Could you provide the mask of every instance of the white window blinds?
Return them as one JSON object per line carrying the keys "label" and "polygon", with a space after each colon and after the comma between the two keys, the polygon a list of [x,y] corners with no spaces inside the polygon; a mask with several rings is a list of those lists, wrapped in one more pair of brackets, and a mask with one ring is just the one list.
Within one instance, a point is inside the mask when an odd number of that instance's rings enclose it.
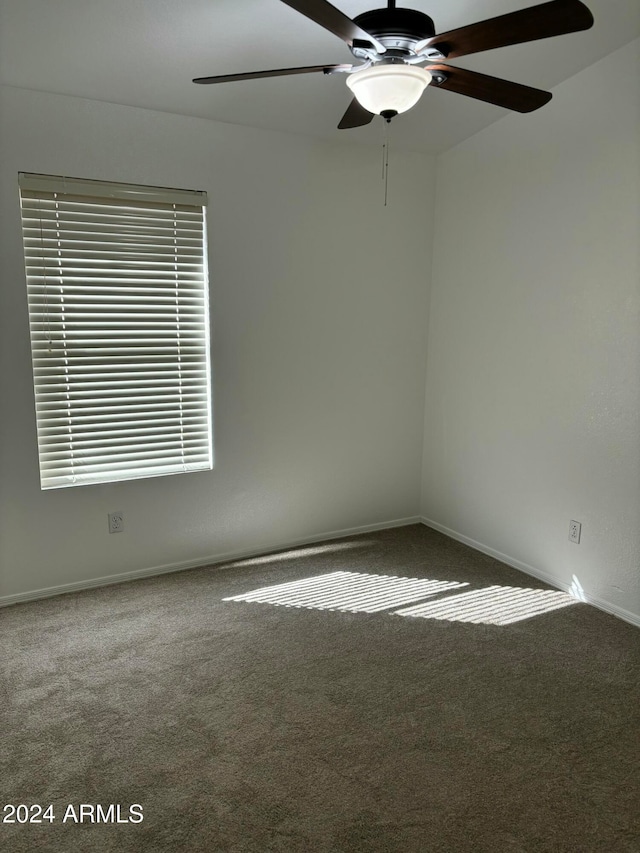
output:
{"label": "white window blinds", "polygon": [[35,393],[41,484],[43,489],[98,483],[212,468],[205,212],[206,193],[115,184],[21,173],[19,177]]}

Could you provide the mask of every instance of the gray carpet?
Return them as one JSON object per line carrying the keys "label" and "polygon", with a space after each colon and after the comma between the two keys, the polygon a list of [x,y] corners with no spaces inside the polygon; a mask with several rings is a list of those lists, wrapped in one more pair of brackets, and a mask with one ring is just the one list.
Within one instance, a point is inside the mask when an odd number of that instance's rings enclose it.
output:
{"label": "gray carpet", "polygon": [[[53,805],[54,823],[0,825],[0,846],[7,851],[98,852],[227,851],[449,853],[640,852],[639,795],[640,635],[637,629],[588,606],[554,597],[545,585],[418,524],[275,555],[17,605],[0,612],[0,643],[3,651],[1,803]],[[62,822],[68,806],[120,804],[124,820],[132,803],[143,807],[142,823]],[[260,589],[254,596],[271,602],[232,600]],[[325,574],[338,573],[333,593]],[[448,583],[432,589],[423,579]]]}

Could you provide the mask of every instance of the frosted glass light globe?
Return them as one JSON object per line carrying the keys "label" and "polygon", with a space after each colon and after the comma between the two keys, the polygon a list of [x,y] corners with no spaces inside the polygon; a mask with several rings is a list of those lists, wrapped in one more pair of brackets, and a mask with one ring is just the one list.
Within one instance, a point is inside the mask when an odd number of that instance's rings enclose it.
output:
{"label": "frosted glass light globe", "polygon": [[379,114],[387,111],[398,113],[406,112],[417,103],[426,87],[433,80],[428,70],[414,66],[399,64],[382,64],[348,75],[346,82],[362,107],[372,113]]}

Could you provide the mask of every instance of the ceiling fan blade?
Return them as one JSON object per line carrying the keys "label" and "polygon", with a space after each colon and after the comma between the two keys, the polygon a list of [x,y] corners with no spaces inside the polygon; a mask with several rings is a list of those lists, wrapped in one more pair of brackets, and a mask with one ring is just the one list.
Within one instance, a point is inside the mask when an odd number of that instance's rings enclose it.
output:
{"label": "ceiling fan blade", "polygon": [[373,46],[378,53],[384,53],[387,49],[372,36],[339,10],[324,0],[281,0],[286,4],[337,36],[351,46],[356,41],[366,42]]}
{"label": "ceiling fan blade", "polygon": [[344,65],[324,65],[300,67],[253,72],[194,78],[192,82],[199,84],[207,84],[264,78],[318,72],[323,72],[327,74],[337,70],[346,70],[351,68],[351,65],[346,64]]}
{"label": "ceiling fan blade", "polygon": [[415,45],[416,53],[428,46],[442,46],[445,57],[449,59],[492,49],[560,35],[587,29],[593,25],[593,17],[589,9],[579,0],[551,0],[551,1],[437,35]]}
{"label": "ceiling fan blade", "polygon": [[354,97],[338,125],[338,129],[348,129],[363,126],[369,124],[375,116],[362,106]]}
{"label": "ceiling fan blade", "polygon": [[443,73],[447,77],[443,82],[429,87],[436,89],[445,89],[502,107],[523,113],[534,111],[548,102],[552,97],[551,93],[499,78],[493,77],[469,70],[444,64],[434,64],[425,66],[428,71]]}

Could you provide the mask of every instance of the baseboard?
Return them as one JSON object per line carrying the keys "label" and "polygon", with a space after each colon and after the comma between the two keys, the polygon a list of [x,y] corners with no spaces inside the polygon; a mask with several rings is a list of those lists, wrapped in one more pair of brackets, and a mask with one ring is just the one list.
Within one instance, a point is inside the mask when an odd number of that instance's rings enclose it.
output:
{"label": "baseboard", "polygon": [[275,543],[271,542],[248,550],[238,550],[199,557],[192,560],[158,566],[64,584],[37,590],[0,597],[0,608],[19,603],[105,586],[181,571],[264,555],[290,548],[300,547],[334,539],[348,537],[370,532],[422,523],[422,519],[418,516],[404,518],[328,532],[308,538],[303,538]]}
{"label": "baseboard", "polygon": [[[501,552],[430,519],[421,517],[421,523],[437,531],[478,551],[486,554],[524,573],[543,581],[556,588],[575,596],[575,590],[569,585],[554,576]],[[580,600],[632,624],[640,628],[640,616],[617,606],[612,603],[582,591],[580,596]]]}

